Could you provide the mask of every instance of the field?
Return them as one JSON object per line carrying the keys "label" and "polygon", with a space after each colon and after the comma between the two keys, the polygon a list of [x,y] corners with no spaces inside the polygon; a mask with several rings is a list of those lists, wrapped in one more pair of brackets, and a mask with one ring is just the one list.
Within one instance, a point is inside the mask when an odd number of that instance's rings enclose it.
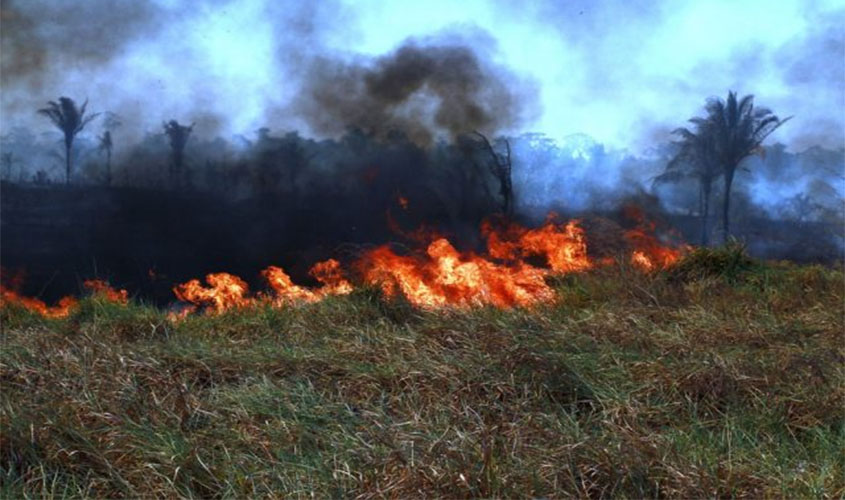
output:
{"label": "field", "polygon": [[670,270],[647,274],[622,264],[554,278],[555,302],[529,309],[419,310],[402,301],[387,301],[373,288],[293,308],[254,307],[218,315],[195,315],[173,323],[162,311],[133,302],[125,307],[91,296],[67,319],[49,320],[12,306],[2,308],[0,497],[137,496],[232,497],[527,497],[752,497],[841,498],[845,493],[845,358],[843,313],[845,277],[841,268],[753,262],[731,249],[697,251]]}

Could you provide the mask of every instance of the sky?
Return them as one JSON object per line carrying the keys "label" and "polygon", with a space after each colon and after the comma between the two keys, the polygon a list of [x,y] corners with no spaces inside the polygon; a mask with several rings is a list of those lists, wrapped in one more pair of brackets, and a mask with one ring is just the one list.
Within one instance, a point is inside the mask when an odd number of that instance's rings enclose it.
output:
{"label": "sky", "polygon": [[[333,75],[322,68],[368,67],[410,40],[435,46],[445,40],[467,46],[510,85],[519,88],[521,112],[495,133],[541,132],[558,139],[581,132],[610,147],[642,151],[671,139],[671,131],[701,112],[706,99],[732,90],[756,96],[755,103],[794,118],[771,137],[797,151],[813,145],[837,148],[845,146],[845,0],[672,0],[641,2],[632,0],[514,1],[485,0],[407,2],[366,0],[349,1],[197,0],[87,0],[81,3],[58,0],[0,0],[0,132],[21,124],[46,132],[51,125],[34,111],[63,94],[89,103],[89,110],[118,112],[128,136],[160,131],[162,121],[172,119],[197,123],[197,133],[208,135],[252,134],[261,126],[319,136],[327,132],[315,124],[314,109],[302,107],[314,85],[314,74]],[[96,121],[87,133],[99,132]]]}

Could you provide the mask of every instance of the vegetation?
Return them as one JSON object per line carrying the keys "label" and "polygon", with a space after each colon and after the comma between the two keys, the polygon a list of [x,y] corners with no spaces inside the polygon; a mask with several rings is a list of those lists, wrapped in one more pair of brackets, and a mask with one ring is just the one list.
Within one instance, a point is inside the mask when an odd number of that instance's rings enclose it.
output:
{"label": "vegetation", "polygon": [[701,131],[694,132],[682,127],[673,132],[682,138],[676,143],[679,148],[678,153],[668,161],[665,172],[655,178],[656,182],[676,182],[685,178],[691,178],[698,184],[699,194],[699,203],[698,210],[701,220],[701,231],[700,244],[706,247],[709,243],[709,232],[708,225],[710,214],[710,203],[713,184],[723,173],[719,165],[710,153],[714,147],[712,136]]}
{"label": "vegetation", "polygon": [[[692,175],[699,180],[701,186],[703,238],[706,239],[706,222],[708,214],[710,187],[714,179],[720,175],[724,177],[723,218],[723,227],[725,242],[730,236],[730,206],[731,188],[736,172],[743,160],[761,149],[762,141],[792,117],[780,119],[767,108],[754,108],[754,95],[747,95],[738,100],[735,92],[730,91],[726,100],[712,98],[707,101],[705,117],[695,117],[690,120],[695,126],[695,131],[682,128],[675,130],[681,137],[681,149],[675,161],[686,161],[691,167]],[[667,173],[671,173],[675,168],[671,161],[667,167]]]}
{"label": "vegetation", "polygon": [[88,101],[86,100],[81,107],[77,107],[77,105],[73,99],[66,97],[60,97],[58,102],[54,101],[50,101],[47,108],[39,109],[38,113],[47,117],[64,135],[66,170],[66,184],[69,184],[72,170],[72,159],[71,152],[74,139],[78,133],[82,131],[87,124],[98,116],[99,113],[92,114],[86,117],[85,114]]}
{"label": "vegetation", "polygon": [[189,126],[181,125],[175,119],[163,124],[164,133],[168,138],[171,150],[170,179],[172,186],[181,187],[184,175],[183,171],[184,151],[191,133],[193,131],[194,123]]}
{"label": "vegetation", "polygon": [[243,310],[219,316],[194,316],[173,324],[161,311],[141,305],[119,306],[92,296],[67,321],[46,320],[9,307],[3,309],[0,351],[0,494],[3,498],[80,496],[293,497],[664,497],[842,497],[845,493],[845,422],[842,411],[845,394],[842,269],[754,262],[734,248],[697,250],[674,271],[644,274],[621,265],[555,279],[556,303],[534,309],[421,312],[367,290],[296,308]]}
{"label": "vegetation", "polygon": [[102,136],[99,136],[99,146],[100,150],[105,152],[106,156],[106,185],[111,185],[112,180],[111,161],[113,145],[112,139],[110,131],[106,130]]}

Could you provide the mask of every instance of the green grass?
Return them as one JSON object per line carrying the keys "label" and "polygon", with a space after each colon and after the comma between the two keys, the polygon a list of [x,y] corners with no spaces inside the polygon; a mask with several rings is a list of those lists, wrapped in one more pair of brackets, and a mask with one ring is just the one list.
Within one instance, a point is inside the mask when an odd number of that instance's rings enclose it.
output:
{"label": "green grass", "polygon": [[159,310],[135,304],[125,308],[89,297],[68,320],[47,320],[12,307],[3,308],[0,359],[0,497],[346,497],[625,497],[629,498],[772,497],[841,498],[845,493],[845,363],[842,269],[745,262],[730,249],[712,255],[694,254],[678,271],[644,275],[622,266],[554,279],[558,302],[533,309],[426,312],[382,300],[371,289],[288,310],[256,308],[213,317],[195,316],[173,325]]}

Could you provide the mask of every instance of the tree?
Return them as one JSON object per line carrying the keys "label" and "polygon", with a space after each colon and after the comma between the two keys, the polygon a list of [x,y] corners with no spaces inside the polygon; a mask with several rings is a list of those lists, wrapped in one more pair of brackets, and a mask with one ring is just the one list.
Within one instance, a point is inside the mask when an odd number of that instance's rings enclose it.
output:
{"label": "tree", "polygon": [[488,165],[491,173],[497,180],[499,184],[499,194],[502,199],[502,212],[505,217],[511,217],[513,210],[512,166],[510,145],[507,139],[501,139],[496,143],[503,143],[505,148],[505,154],[501,154],[496,152],[486,136],[475,130],[473,134],[480,138],[483,150],[489,154],[490,160]]}
{"label": "tree", "polygon": [[710,98],[705,106],[706,116],[702,118],[694,118],[690,120],[697,125],[702,148],[699,152],[706,160],[716,162],[724,178],[723,219],[724,238],[726,242],[730,234],[730,202],[731,188],[736,171],[744,159],[761,150],[761,144],[769,135],[791,118],[779,119],[771,110],[761,107],[754,109],[754,95],[747,95],[738,100],[735,92],[729,91],[727,99]]}
{"label": "tree", "polygon": [[706,121],[695,118],[691,120],[696,126],[694,131],[684,127],[676,129],[673,133],[680,136],[680,140],[674,143],[679,147],[678,151],[668,163],[664,172],[655,178],[655,182],[659,183],[680,181],[684,179],[693,179],[698,183],[699,191],[699,212],[701,219],[701,245],[706,246],[709,242],[709,234],[708,227],[710,208],[710,202],[713,184],[723,173],[714,154],[714,137]]}
{"label": "tree", "polygon": [[88,101],[86,100],[81,107],[77,107],[73,99],[66,97],[60,97],[58,102],[49,100],[47,108],[39,109],[38,113],[47,117],[64,135],[66,170],[66,184],[70,183],[71,172],[72,168],[72,160],[71,151],[74,139],[79,132],[83,130],[84,126],[97,117],[100,113],[95,113],[86,117],[85,113]]}
{"label": "tree", "polygon": [[14,164],[16,160],[12,152],[3,152],[2,155],[2,160],[4,175],[4,179],[11,181],[12,177],[12,171]]}
{"label": "tree", "polygon": [[112,178],[111,167],[111,163],[112,149],[113,145],[110,131],[106,130],[103,135],[99,137],[99,150],[106,152],[106,184],[111,185]]}
{"label": "tree", "polygon": [[105,132],[99,137],[99,150],[106,153],[106,181],[107,185],[111,185],[112,177],[111,161],[113,148],[113,139],[112,132],[122,126],[122,122],[119,115],[113,112],[107,111],[103,114],[102,125]]}
{"label": "tree", "polygon": [[169,174],[173,185],[181,185],[184,150],[194,125],[186,126],[181,125],[175,120],[171,120],[163,125],[165,133],[168,136],[172,155]]}

